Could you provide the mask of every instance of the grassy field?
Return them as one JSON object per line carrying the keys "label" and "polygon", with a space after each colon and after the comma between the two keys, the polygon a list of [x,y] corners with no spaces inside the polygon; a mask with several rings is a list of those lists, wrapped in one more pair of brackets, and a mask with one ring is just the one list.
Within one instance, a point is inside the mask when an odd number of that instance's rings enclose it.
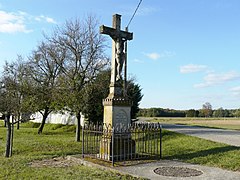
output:
{"label": "grassy field", "polygon": [[22,124],[20,130],[15,130],[14,137],[13,156],[10,158],[5,158],[4,155],[5,146],[6,130],[1,124],[0,129],[0,138],[2,138],[0,141],[0,179],[58,179],[62,180],[69,179],[126,179],[134,179],[133,177],[126,175],[121,175],[116,173],[100,170],[95,168],[91,168],[80,165],[75,165],[67,167],[31,167],[29,164],[33,161],[45,159],[50,159],[61,156],[62,157],[69,155],[77,154],[81,153],[81,144],[74,141],[75,139],[74,126],[46,125],[44,132],[41,136],[37,134],[37,128],[32,128],[32,124]]}
{"label": "grassy field", "polygon": [[163,146],[163,155],[165,159],[169,159],[171,160],[176,159],[187,162],[211,166],[218,167],[229,170],[240,171],[240,148],[210,141],[202,139],[195,137],[189,136],[168,131],[164,131]]}
{"label": "grassy field", "polygon": [[[74,126],[50,125],[46,125],[43,135],[37,135],[37,129],[33,128],[33,124],[22,124],[20,130],[15,130],[14,139],[13,155],[10,159],[4,157],[6,130],[1,123],[0,128],[0,179],[78,179],[134,179],[130,176],[124,176],[113,172],[100,170],[99,169],[91,168],[80,165],[75,165],[63,167],[31,167],[29,164],[34,161],[38,160],[49,159],[56,157],[62,157],[81,153],[81,143],[74,142]],[[226,145],[180,134],[168,131],[163,131],[163,159],[176,159],[187,162],[213,166],[236,171],[240,171],[240,148]]]}
{"label": "grassy field", "polygon": [[194,125],[208,127],[220,128],[225,129],[240,130],[240,119],[238,118],[144,118],[147,120],[151,122],[169,123],[176,124]]}

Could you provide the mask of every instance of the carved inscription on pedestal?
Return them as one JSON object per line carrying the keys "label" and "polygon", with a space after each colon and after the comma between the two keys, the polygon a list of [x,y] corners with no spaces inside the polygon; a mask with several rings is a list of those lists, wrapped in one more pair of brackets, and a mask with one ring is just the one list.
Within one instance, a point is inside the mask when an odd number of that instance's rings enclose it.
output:
{"label": "carved inscription on pedestal", "polygon": [[119,123],[126,125],[128,124],[128,118],[127,113],[123,110],[119,110],[121,111],[117,112],[116,117],[116,124],[120,124]]}

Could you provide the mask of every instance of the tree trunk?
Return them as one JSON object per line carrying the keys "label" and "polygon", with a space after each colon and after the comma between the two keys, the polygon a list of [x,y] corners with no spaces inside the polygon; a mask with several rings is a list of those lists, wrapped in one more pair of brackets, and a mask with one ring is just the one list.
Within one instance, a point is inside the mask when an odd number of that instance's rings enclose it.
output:
{"label": "tree trunk", "polygon": [[19,130],[20,126],[20,120],[21,118],[20,111],[17,116],[17,130]]}
{"label": "tree trunk", "polygon": [[20,121],[18,119],[17,124],[17,128],[19,131],[20,125]]}
{"label": "tree trunk", "polygon": [[13,142],[14,128],[14,118],[12,115],[12,118],[11,129],[12,127],[11,132],[11,141],[10,152],[10,156],[12,156],[13,146]]}
{"label": "tree trunk", "polygon": [[76,115],[77,119],[76,132],[76,142],[80,142],[80,136],[81,132],[80,134],[81,130],[81,125],[80,120],[81,122],[81,115],[79,111]]}
{"label": "tree trunk", "polygon": [[6,119],[7,117],[5,115],[4,123],[4,127],[7,127],[7,120]]}
{"label": "tree trunk", "polygon": [[10,157],[11,155],[11,127],[10,118],[10,114],[7,114],[6,116],[5,123],[6,121],[7,131],[6,146],[5,158],[6,157]]}
{"label": "tree trunk", "polygon": [[46,120],[50,112],[48,107],[46,107],[44,111],[43,116],[42,122],[38,130],[38,134],[41,134],[43,130]]}

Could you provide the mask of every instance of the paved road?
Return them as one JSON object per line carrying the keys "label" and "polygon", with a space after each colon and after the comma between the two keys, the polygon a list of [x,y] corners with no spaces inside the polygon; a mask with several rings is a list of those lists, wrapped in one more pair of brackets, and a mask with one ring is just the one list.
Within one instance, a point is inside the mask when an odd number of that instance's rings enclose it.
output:
{"label": "paved road", "polygon": [[[240,178],[240,172],[234,172],[213,167],[210,167],[193,164],[185,163],[177,161],[175,161],[161,160],[161,161],[153,163],[135,165],[135,166],[118,167],[116,168],[115,169],[121,172],[133,175],[134,176],[146,178],[152,180],[239,180]],[[203,174],[199,176],[185,177],[180,177],[164,176],[154,173],[154,170],[160,167],[186,167],[188,168],[197,170],[202,172]]]}
{"label": "paved road", "polygon": [[232,130],[219,129],[211,128],[207,128],[195,126],[180,125],[166,124],[162,124],[163,128],[168,130],[172,131],[189,135],[194,136],[205,139],[217,142],[219,142],[234,146],[236,146],[240,147],[240,131]]}
{"label": "paved road", "polygon": [[[217,142],[224,143],[229,145],[236,146],[240,147],[240,131],[235,130],[231,130],[212,128],[207,128],[196,126],[180,125],[172,124],[168,124],[162,123],[162,127],[165,129],[172,131],[189,135],[194,136],[205,139]],[[138,122],[147,122],[152,118],[147,118],[141,117]]]}

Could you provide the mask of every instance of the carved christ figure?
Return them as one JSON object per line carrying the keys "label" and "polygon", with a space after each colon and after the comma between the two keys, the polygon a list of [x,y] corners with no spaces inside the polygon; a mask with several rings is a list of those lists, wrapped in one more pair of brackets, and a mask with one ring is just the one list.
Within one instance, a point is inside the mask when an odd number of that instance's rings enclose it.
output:
{"label": "carved christ figure", "polygon": [[127,31],[122,31],[121,28],[121,15],[116,14],[114,15],[113,16],[113,26],[111,27],[107,27],[103,25],[100,28],[100,33],[102,34],[106,34],[110,36],[112,38],[113,42],[112,51],[113,49],[112,60],[112,65],[111,84],[114,84],[122,79],[122,73],[123,65],[126,60],[125,48],[125,42],[133,39],[133,33],[131,33]]}
{"label": "carved christ figure", "polygon": [[116,54],[115,52],[116,56],[115,58],[116,64],[116,81],[122,80],[122,71],[123,65],[125,61],[124,45],[124,40],[123,40],[119,38],[117,38],[115,42],[116,42]]}

